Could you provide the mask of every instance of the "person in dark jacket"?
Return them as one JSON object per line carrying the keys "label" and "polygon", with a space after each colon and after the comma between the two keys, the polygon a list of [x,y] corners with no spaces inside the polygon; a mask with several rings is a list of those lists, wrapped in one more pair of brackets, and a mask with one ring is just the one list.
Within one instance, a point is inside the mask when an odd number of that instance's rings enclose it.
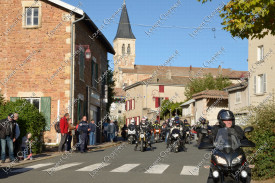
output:
{"label": "person in dark jacket", "polygon": [[111,120],[110,124],[108,126],[108,133],[110,137],[110,141],[113,142],[115,136],[116,128],[115,123],[114,125],[113,120]]}
{"label": "person in dark jacket", "polygon": [[81,144],[80,145],[80,149],[81,153],[82,153],[86,152],[86,148],[87,138],[88,133],[90,129],[89,130],[89,126],[87,122],[87,117],[85,116],[83,116],[82,121],[79,123],[78,130],[80,134],[80,140]]}
{"label": "person in dark jacket", "polygon": [[7,118],[0,121],[0,130],[1,148],[1,163],[5,163],[6,157],[6,144],[8,145],[10,162],[13,162],[14,160],[14,151],[13,142],[15,142],[15,135],[16,125],[13,119],[13,115],[14,114],[10,113]]}
{"label": "person in dark jacket", "polygon": [[89,130],[90,128],[89,135],[89,145],[95,145],[95,137],[96,127],[95,122],[92,118],[91,123],[89,123]]}
{"label": "person in dark jacket", "polygon": [[67,119],[69,118],[69,114],[67,112],[62,119],[61,117],[60,124],[61,139],[58,150],[60,152],[62,152],[65,147],[66,141],[67,143],[68,131],[68,123]]}

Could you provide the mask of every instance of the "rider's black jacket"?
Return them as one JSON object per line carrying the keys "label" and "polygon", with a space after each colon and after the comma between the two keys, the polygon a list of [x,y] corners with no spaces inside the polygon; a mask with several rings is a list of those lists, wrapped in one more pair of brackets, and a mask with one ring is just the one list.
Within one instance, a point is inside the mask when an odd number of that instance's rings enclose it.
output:
{"label": "rider's black jacket", "polygon": [[128,129],[132,131],[137,129],[137,126],[133,124],[129,124],[128,127]]}
{"label": "rider's black jacket", "polygon": [[[246,139],[244,132],[240,126],[235,125],[230,128],[229,129],[229,133],[231,133],[231,134],[236,136],[237,137],[241,140]],[[219,129],[223,127],[219,125],[214,125],[211,130],[212,134],[212,138],[215,139]]]}

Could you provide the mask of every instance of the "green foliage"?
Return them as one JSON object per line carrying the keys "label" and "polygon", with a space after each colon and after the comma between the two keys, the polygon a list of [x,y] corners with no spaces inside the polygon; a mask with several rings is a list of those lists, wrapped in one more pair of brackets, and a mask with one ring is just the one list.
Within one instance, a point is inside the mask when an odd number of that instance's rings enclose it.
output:
{"label": "green foliage", "polygon": [[192,79],[192,81],[191,82],[187,84],[185,92],[185,97],[186,95],[187,99],[186,101],[191,99],[193,94],[198,93],[205,90],[221,90],[226,87],[230,85],[231,85],[231,81],[227,78],[225,78],[221,75],[220,75],[216,78],[213,77],[212,74],[207,74],[203,76],[205,77]]}
{"label": "green foliage", "polygon": [[171,115],[174,116],[176,115],[176,111],[178,115],[181,115],[182,111],[181,107],[179,106],[183,103],[182,102],[178,103],[180,102],[174,103],[175,102],[171,102],[168,100],[164,100],[161,105],[160,107],[161,111],[160,115],[161,119],[164,119],[164,117],[168,118],[170,114],[170,108],[171,110]]}
{"label": "green foliage", "polygon": [[4,99],[3,95],[0,93],[0,107],[2,104],[3,106],[5,102]]}
{"label": "green foliage", "polygon": [[107,109],[107,114],[110,110],[110,107],[111,105],[114,101],[115,91],[114,93],[115,81],[113,79],[113,72],[114,71],[110,70],[109,63],[109,59],[108,62],[108,69],[109,69],[107,74],[107,78],[108,92],[108,102],[106,107]]}
{"label": "green foliage", "polygon": [[247,149],[247,156],[254,157],[250,163],[251,164],[255,164],[255,168],[252,171],[252,178],[256,180],[262,180],[272,178],[275,176],[275,137],[275,103],[270,102],[262,105],[259,107],[251,107],[250,112],[254,114],[249,120],[248,123],[252,125],[255,129],[251,133],[246,135],[248,138],[256,144],[256,147]]}
{"label": "green foliage", "polygon": [[[275,0],[230,0],[224,7],[222,11],[220,11],[220,16],[223,20],[222,25],[224,25],[223,29],[230,32],[233,37],[239,37],[243,39],[246,38],[262,38],[268,34],[275,35],[275,16],[274,18],[275,10]],[[200,2],[204,3],[208,1],[213,1],[211,0],[197,0]]]}
{"label": "green foliage", "polygon": [[41,113],[39,113],[38,109],[28,102],[29,101],[23,100],[17,100],[16,102],[12,102],[8,101],[5,105],[1,105],[0,108],[0,119],[4,119],[7,118],[8,114],[11,113],[17,113],[19,114],[19,118],[17,122],[20,128],[20,135],[19,139],[20,139],[28,133],[32,133],[32,138],[33,142],[32,151],[35,153],[40,153],[42,149],[42,146],[43,132],[45,128],[46,124],[45,119]]}

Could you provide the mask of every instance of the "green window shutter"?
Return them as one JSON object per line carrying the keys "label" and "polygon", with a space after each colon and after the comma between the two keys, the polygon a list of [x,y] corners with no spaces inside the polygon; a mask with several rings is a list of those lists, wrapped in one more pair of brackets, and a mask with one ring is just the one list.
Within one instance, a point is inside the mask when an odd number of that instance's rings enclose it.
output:
{"label": "green window shutter", "polygon": [[17,102],[15,101],[20,99],[20,97],[10,97],[10,101],[13,102]]}
{"label": "green window shutter", "polygon": [[[95,79],[98,80],[98,64],[95,64],[96,68],[95,67],[96,73]],[[98,87],[98,83],[96,83],[96,89]]]}
{"label": "green window shutter", "polygon": [[93,87],[94,83],[94,76],[93,78],[94,74],[94,61],[91,61],[91,84]]}
{"label": "green window shutter", "polygon": [[41,112],[44,116],[46,120],[46,130],[49,131],[50,131],[51,117],[51,97],[41,97]]}
{"label": "green window shutter", "polygon": [[81,106],[80,100],[79,98],[78,102],[77,111],[77,117],[78,121],[79,121],[81,117],[80,112],[81,108],[80,104]]}

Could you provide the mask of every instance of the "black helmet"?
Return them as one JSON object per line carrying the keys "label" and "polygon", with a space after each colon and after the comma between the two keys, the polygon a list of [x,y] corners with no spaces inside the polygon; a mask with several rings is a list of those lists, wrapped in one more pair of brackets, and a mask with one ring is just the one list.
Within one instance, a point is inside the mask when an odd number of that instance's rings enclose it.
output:
{"label": "black helmet", "polygon": [[207,123],[206,122],[206,119],[202,117],[200,117],[199,121],[203,124]]}
{"label": "black helmet", "polygon": [[174,120],[176,121],[179,120],[179,116],[175,116]]}
{"label": "black helmet", "polygon": [[223,121],[227,120],[231,120],[232,122],[232,127],[234,127],[235,123],[235,118],[233,112],[229,110],[221,109],[223,110],[220,110],[217,116],[218,122],[219,120],[219,124],[221,127],[225,127],[225,123]]}
{"label": "black helmet", "polygon": [[184,119],[184,123],[188,123],[187,119]]}

